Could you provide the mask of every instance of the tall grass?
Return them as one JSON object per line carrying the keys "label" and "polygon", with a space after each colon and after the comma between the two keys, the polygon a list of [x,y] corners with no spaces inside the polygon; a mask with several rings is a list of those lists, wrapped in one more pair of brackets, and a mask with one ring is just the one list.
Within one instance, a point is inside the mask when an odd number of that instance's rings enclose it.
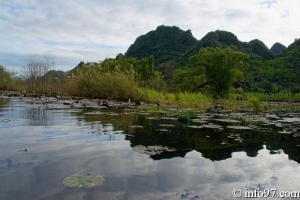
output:
{"label": "tall grass", "polygon": [[163,103],[168,104],[168,102],[166,100],[165,94],[163,92],[159,92],[155,90],[147,88],[138,88],[138,93],[139,93],[137,97],[140,100],[150,103],[154,103],[159,101]]}
{"label": "tall grass", "polygon": [[262,101],[295,101],[300,101],[300,94],[294,94],[294,95],[287,92],[282,92],[278,93],[273,93],[269,94],[261,93],[244,93],[242,96],[243,99],[246,99],[250,96],[248,95],[256,96]]}
{"label": "tall grass", "polygon": [[262,107],[258,97],[253,95],[249,95],[248,100],[249,103],[253,110],[253,112],[257,113],[261,111],[262,111]]}
{"label": "tall grass", "polygon": [[66,82],[65,89],[68,95],[81,96],[96,98],[104,98],[120,100],[128,100],[129,98],[133,99],[137,96],[138,92],[138,88],[136,83],[131,78],[124,74],[94,74],[92,77],[91,74],[83,74],[71,79]]}
{"label": "tall grass", "polygon": [[177,104],[181,106],[188,107],[208,107],[210,104],[212,100],[211,98],[201,93],[197,93],[183,92],[184,93],[180,93],[176,96],[178,96]]}
{"label": "tall grass", "polygon": [[224,109],[237,111],[238,110],[241,108],[241,103],[237,100],[239,96],[240,95],[232,94],[231,94],[227,97],[229,98],[225,98],[220,100],[220,104],[224,107]]}
{"label": "tall grass", "polygon": [[166,105],[171,105],[181,107],[196,107],[194,108],[201,107],[205,108],[208,107],[211,103],[211,98],[201,93],[194,93],[186,92],[176,93],[160,92],[147,88],[139,88],[138,91],[140,100],[145,101],[151,103],[159,102]]}

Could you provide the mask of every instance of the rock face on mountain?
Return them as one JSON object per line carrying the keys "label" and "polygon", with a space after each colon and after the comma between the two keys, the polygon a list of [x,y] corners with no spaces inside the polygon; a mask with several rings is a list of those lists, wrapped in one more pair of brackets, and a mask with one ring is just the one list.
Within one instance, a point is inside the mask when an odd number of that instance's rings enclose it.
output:
{"label": "rock face on mountain", "polygon": [[283,52],[286,48],[285,46],[278,42],[274,44],[271,48],[272,49],[270,49],[272,53],[276,56]]}
{"label": "rock face on mountain", "polygon": [[189,57],[197,53],[201,48],[210,47],[218,47],[223,48],[228,47],[249,54],[253,58],[259,58],[264,60],[268,60],[274,58],[274,55],[263,42],[257,39],[247,42],[240,41],[233,33],[225,31],[219,30],[207,33],[202,39],[198,40],[194,38],[190,30],[184,31],[175,26],[166,26],[162,25],[144,35],[138,37],[134,43],[129,48],[125,54],[128,57],[135,57],[139,59],[153,55],[156,60],[156,66],[171,60],[175,61],[178,67],[186,65]]}

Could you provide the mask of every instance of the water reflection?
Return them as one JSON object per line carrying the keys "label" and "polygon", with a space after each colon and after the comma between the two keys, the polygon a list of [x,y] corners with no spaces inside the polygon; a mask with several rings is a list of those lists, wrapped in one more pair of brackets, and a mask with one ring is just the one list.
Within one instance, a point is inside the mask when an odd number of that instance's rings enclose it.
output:
{"label": "water reflection", "polygon": [[[176,149],[176,152],[161,152],[163,153],[149,156],[153,159],[160,159],[176,157],[180,156],[184,157],[186,153],[192,150],[195,150],[201,153],[203,157],[207,158],[213,161],[219,161],[231,158],[234,152],[245,152],[248,157],[256,157],[261,149],[262,150],[265,144],[271,155],[281,153],[287,153],[290,159],[300,162],[299,156],[300,138],[292,135],[285,135],[279,133],[282,129],[274,125],[262,125],[263,129],[248,129],[244,130],[225,128],[221,130],[212,129],[210,127],[197,129],[192,126],[184,126],[173,119],[169,120],[163,117],[159,118],[156,113],[153,117],[137,114],[134,119],[133,124],[141,128],[129,129],[129,131],[132,135],[126,136],[126,140],[130,140],[132,148],[139,145],[146,146],[151,146],[156,145],[165,146]],[[161,125],[169,125],[165,129],[161,130]],[[223,125],[220,122],[215,125]],[[262,123],[258,121],[257,124]],[[241,125],[248,125],[244,123]]]}
{"label": "water reflection", "polygon": [[[9,99],[3,98],[0,97],[0,117],[1,117],[5,114],[1,113],[5,110],[6,107],[9,103]],[[5,119],[1,119],[1,121],[5,121]]]}
{"label": "water reflection", "polygon": [[[19,123],[11,127],[12,122],[0,122],[0,198],[9,200],[16,199],[110,199],[114,200],[123,199],[233,199],[231,193],[234,188],[253,190],[257,188],[263,189],[275,187],[279,190],[300,190],[298,181],[300,177],[299,158],[299,138],[294,134],[281,134],[283,130],[295,129],[296,125],[281,117],[273,121],[267,120],[263,114],[251,118],[251,123],[246,120],[242,121],[237,114],[209,113],[203,113],[193,117],[189,125],[184,125],[178,122],[176,113],[157,109],[148,110],[144,108],[111,108],[107,109],[93,108],[79,108],[73,109],[59,105],[55,106],[33,105],[18,99],[4,106],[1,119],[10,119]],[[101,175],[107,180],[103,186],[89,189],[69,189],[62,186],[61,182],[63,178],[76,173],[89,173],[93,175]],[[154,155],[132,150],[141,146],[155,149]],[[176,151],[161,151],[165,146]],[[17,151],[26,148],[27,152]],[[291,119],[298,115],[291,115]]]}
{"label": "water reflection", "polygon": [[[177,157],[184,157],[186,153],[195,150],[201,153],[202,156],[213,161],[219,161],[231,158],[234,152],[245,152],[248,157],[256,157],[265,144],[271,155],[281,153],[287,153],[290,159],[300,162],[299,151],[300,139],[294,135],[280,134],[283,128],[274,123],[259,120],[249,123],[245,121],[241,122],[235,119],[226,119],[231,114],[226,114],[218,113],[214,116],[209,116],[208,114],[201,114],[206,119],[212,120],[215,116],[217,118],[212,124],[208,124],[202,127],[196,122],[204,120],[195,118],[189,125],[184,125],[178,122],[177,118],[171,117],[169,112],[162,112],[133,109],[117,108],[104,109],[100,110],[90,108],[86,108],[72,114],[76,115],[79,127],[86,125],[89,133],[99,135],[110,134],[110,139],[114,139],[113,135],[118,133],[124,132],[124,138],[130,141],[130,146],[133,148],[139,145],[152,148],[167,147],[176,149],[176,151],[164,151],[157,153],[149,154],[149,157],[155,160],[166,159]],[[250,123],[254,128],[247,128]]]}
{"label": "water reflection", "polygon": [[46,107],[42,106],[38,106],[36,107],[28,108],[23,110],[23,117],[24,119],[28,119],[27,121],[29,126],[50,126],[54,124],[54,116],[53,112]]}
{"label": "water reflection", "polygon": [[0,109],[3,108],[8,105],[10,100],[7,98],[1,98],[0,96]]}
{"label": "water reflection", "polygon": [[14,162],[13,159],[9,158],[6,159],[7,167],[8,168],[16,168],[25,167],[29,167],[33,166],[33,162],[19,163],[21,162]]}

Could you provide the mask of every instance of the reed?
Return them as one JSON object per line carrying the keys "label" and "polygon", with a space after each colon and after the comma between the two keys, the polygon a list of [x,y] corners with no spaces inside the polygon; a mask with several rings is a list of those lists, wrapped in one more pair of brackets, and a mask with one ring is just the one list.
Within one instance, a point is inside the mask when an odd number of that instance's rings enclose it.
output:
{"label": "reed", "polygon": [[180,93],[159,92],[156,91],[148,88],[140,88],[138,89],[140,100],[145,101],[149,103],[155,103],[159,101],[162,104],[180,107],[185,107],[200,108],[198,107],[207,108],[211,103],[211,98],[201,93],[180,92]]}
{"label": "reed", "polygon": [[248,100],[249,103],[253,110],[253,112],[257,113],[262,111],[262,107],[258,97],[253,95],[249,95]]}
{"label": "reed", "polygon": [[138,92],[138,88],[136,83],[129,77],[123,74],[98,74],[91,76],[88,74],[83,74],[78,76],[67,81],[65,85],[65,90],[68,95],[81,96],[89,97],[94,98],[103,98],[119,100],[124,100],[133,99],[137,96]]}

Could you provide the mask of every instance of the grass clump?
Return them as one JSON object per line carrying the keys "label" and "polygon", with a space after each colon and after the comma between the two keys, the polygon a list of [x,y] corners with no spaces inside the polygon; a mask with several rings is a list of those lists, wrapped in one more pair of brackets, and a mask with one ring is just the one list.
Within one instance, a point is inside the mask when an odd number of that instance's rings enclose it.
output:
{"label": "grass clump", "polygon": [[177,105],[184,107],[207,107],[209,106],[211,102],[211,98],[201,93],[194,93],[188,92],[178,93],[177,96],[176,100]]}
{"label": "grass clump", "polygon": [[253,110],[253,112],[257,113],[262,111],[262,107],[258,97],[253,95],[252,95],[248,97],[248,101]]}
{"label": "grass clump", "polygon": [[239,103],[237,99],[237,95],[233,94],[231,95],[229,95],[229,97],[225,99],[225,98],[220,100],[220,104],[222,105],[224,109],[237,111],[238,110],[241,108],[241,104]]}

